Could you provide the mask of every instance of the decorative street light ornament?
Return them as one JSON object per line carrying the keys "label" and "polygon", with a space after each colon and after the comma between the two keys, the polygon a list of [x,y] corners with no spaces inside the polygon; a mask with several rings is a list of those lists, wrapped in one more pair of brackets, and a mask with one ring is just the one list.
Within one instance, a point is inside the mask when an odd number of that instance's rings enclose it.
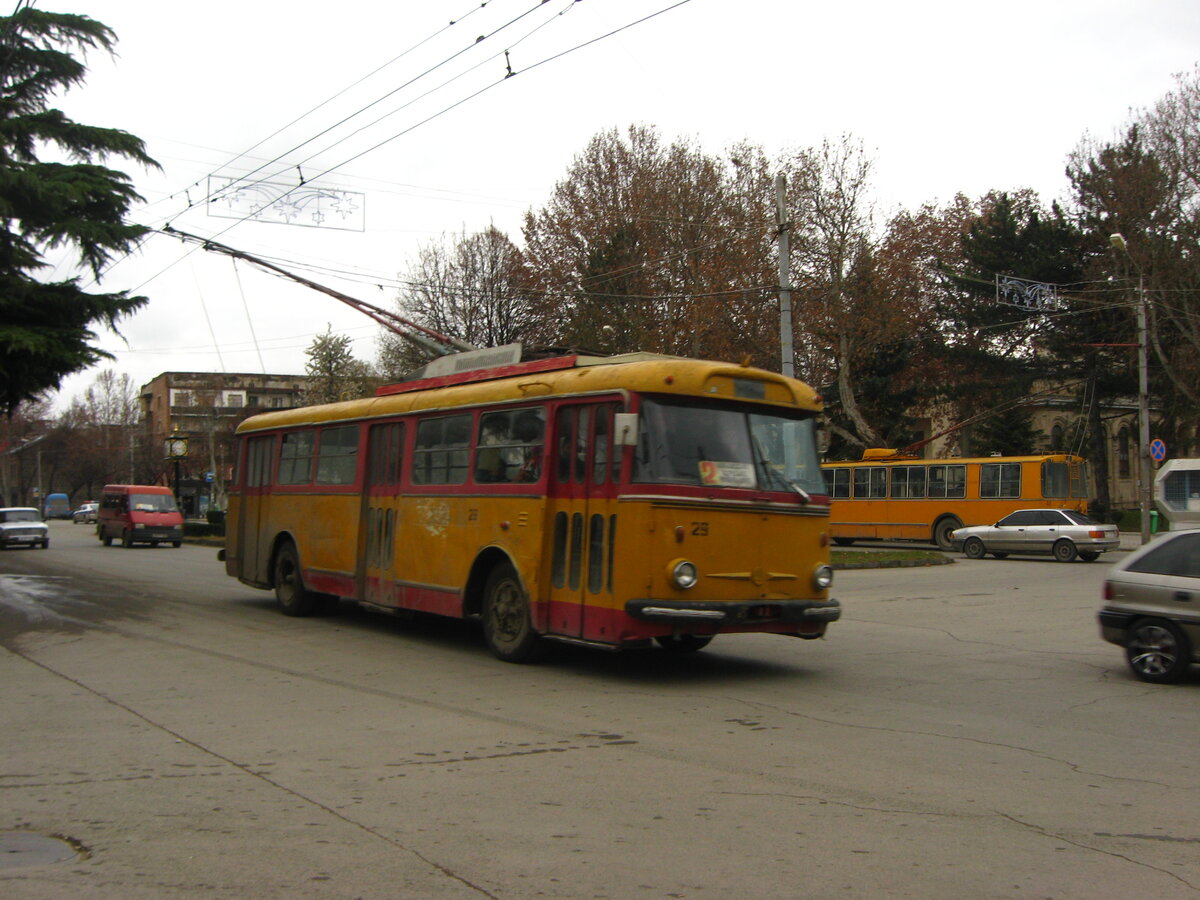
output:
{"label": "decorative street light ornament", "polygon": [[312,227],[357,231],[365,231],[365,195],[357,192],[322,188],[314,184],[302,182],[296,185],[209,176],[207,211],[210,216]]}
{"label": "decorative street light ornament", "polygon": [[1050,312],[1064,309],[1066,304],[1057,292],[1057,286],[1049,283],[1043,283],[1007,276],[996,275],[996,299],[998,303],[1036,312]]}

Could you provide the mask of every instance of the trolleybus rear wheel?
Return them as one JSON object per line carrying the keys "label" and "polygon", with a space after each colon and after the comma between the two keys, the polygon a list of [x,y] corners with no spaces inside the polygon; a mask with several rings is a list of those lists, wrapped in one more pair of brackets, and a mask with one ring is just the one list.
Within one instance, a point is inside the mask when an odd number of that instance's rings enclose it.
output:
{"label": "trolleybus rear wheel", "polygon": [[287,542],[278,549],[274,565],[274,583],[276,598],[283,612],[290,616],[306,616],[312,614],[315,609],[318,596],[305,588],[297,551],[293,543]]}
{"label": "trolleybus rear wheel", "polygon": [[953,530],[963,527],[963,522],[956,517],[952,516],[945,516],[937,520],[933,528],[933,541],[941,550],[952,550],[952,545],[950,539],[950,534]]}

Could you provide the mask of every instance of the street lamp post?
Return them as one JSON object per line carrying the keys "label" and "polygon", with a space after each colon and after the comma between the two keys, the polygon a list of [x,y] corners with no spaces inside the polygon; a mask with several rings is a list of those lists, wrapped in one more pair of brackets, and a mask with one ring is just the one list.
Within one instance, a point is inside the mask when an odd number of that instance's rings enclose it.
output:
{"label": "street lamp post", "polygon": [[[1147,317],[1143,276],[1139,267],[1136,306],[1138,365],[1138,491],[1142,545],[1150,541],[1151,476],[1148,377],[1148,340]],[[1113,248],[1125,254],[1133,265],[1126,241],[1121,233],[1115,233],[1110,236],[1110,243]]]}

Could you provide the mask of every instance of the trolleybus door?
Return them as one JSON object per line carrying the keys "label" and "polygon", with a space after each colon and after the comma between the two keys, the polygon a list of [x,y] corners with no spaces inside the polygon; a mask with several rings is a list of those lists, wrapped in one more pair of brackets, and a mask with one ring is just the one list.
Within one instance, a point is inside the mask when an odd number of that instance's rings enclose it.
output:
{"label": "trolleybus door", "polygon": [[240,557],[237,564],[240,575],[264,584],[268,582],[270,561],[267,557],[270,544],[270,536],[264,533],[269,523],[269,505],[276,440],[275,436],[251,437],[246,443],[245,471],[242,479],[240,505],[237,526],[239,535],[236,544]]}
{"label": "trolleybus door", "polygon": [[547,462],[550,468],[548,506],[549,570],[547,582],[550,601],[546,629],[554,633],[599,640],[611,640],[613,543],[617,527],[616,496],[620,455],[613,439],[613,414],[621,408],[620,402],[610,400],[602,402],[570,403],[557,407],[553,437]]}
{"label": "trolleybus door", "polygon": [[357,572],[357,597],[368,603],[384,606],[398,606],[400,601],[396,579],[396,536],[399,530],[400,507],[398,499],[404,436],[403,422],[373,424],[368,430],[368,453],[360,519]]}

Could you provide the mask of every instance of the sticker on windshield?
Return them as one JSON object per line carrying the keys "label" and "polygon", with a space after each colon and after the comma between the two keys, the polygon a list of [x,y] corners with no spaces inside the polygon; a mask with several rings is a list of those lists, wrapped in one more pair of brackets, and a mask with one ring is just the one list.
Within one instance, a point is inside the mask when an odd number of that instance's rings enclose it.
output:
{"label": "sticker on windshield", "polygon": [[756,484],[753,465],[746,463],[703,460],[698,463],[701,483],[705,485],[724,486],[747,488],[754,488]]}

